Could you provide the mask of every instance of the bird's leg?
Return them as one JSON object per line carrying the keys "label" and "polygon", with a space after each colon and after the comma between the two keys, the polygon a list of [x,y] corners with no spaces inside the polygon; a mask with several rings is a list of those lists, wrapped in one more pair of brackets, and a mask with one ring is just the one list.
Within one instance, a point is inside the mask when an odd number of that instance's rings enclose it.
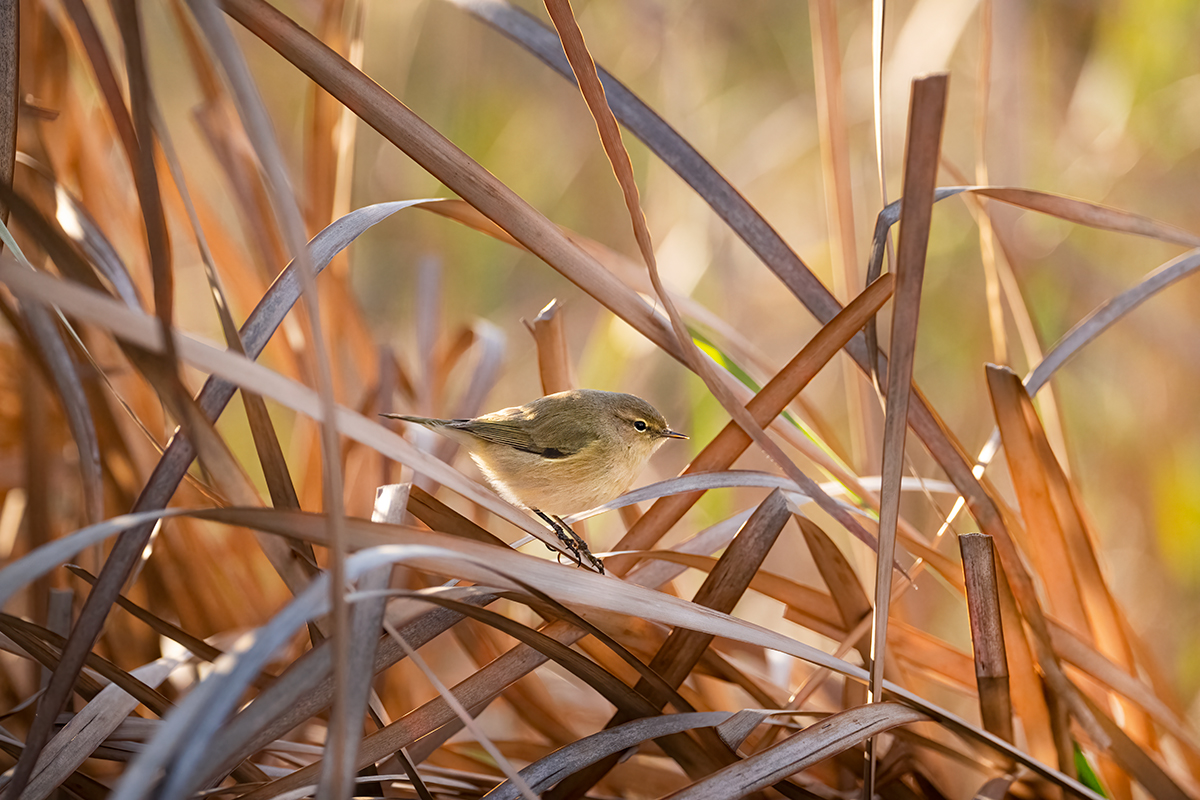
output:
{"label": "bird's leg", "polygon": [[573,531],[561,517],[555,515],[553,518],[573,539],[577,546],[579,551],[589,562],[596,570],[601,575],[605,574],[604,566],[602,561],[591,553],[590,549],[585,540]]}
{"label": "bird's leg", "polygon": [[[530,508],[533,512],[551,527],[565,547],[569,550],[576,561],[577,565],[582,566],[582,557],[576,543],[580,539],[572,533],[573,538],[567,536],[562,526],[549,516],[540,510],[535,508]],[[556,549],[547,544],[548,549],[554,551]]]}
{"label": "bird's leg", "polygon": [[548,515],[535,507],[532,511],[536,514],[552,528],[560,540],[575,558],[578,566],[582,566],[585,558],[594,569],[601,574],[605,574],[603,562],[592,554],[586,542],[565,523],[561,517]]}

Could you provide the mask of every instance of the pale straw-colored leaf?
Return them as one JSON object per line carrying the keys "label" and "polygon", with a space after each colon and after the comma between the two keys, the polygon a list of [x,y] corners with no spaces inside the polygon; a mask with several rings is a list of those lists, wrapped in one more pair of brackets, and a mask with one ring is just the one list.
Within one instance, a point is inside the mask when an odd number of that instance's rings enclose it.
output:
{"label": "pale straw-colored leaf", "polygon": [[[731,712],[696,712],[665,715],[634,720],[596,733],[573,742],[523,769],[520,774],[534,791],[544,791],[568,776],[611,755],[621,753],[646,741],[703,727],[712,727],[730,719]],[[515,787],[506,780],[484,796],[490,800],[515,800],[519,795]]]}
{"label": "pale straw-colored leaf", "polygon": [[[43,748],[29,782],[21,796],[21,800],[43,800],[91,755],[138,706],[139,701],[115,684],[110,684],[72,718]],[[130,675],[155,688],[191,655],[185,652],[175,656],[165,657],[132,671]]]}

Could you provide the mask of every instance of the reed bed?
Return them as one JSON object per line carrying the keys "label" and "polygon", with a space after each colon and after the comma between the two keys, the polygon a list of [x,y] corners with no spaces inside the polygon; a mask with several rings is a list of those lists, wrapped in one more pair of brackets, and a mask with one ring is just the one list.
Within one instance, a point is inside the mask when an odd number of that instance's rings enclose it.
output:
{"label": "reed bed", "polygon": [[[503,0],[140,3],[29,0],[0,7],[0,206],[4,207],[0,397],[0,755],[5,798],[452,798],[1019,797],[1200,798],[1197,458],[1195,272],[1200,265],[1197,86],[1187,55],[1198,12],[1184,8],[833,3],[511,5]],[[379,418],[389,412],[460,418],[578,385],[637,393],[692,438],[661,449],[634,492],[571,521],[605,560],[605,575],[576,565],[540,521],[497,497],[453,444]]]}

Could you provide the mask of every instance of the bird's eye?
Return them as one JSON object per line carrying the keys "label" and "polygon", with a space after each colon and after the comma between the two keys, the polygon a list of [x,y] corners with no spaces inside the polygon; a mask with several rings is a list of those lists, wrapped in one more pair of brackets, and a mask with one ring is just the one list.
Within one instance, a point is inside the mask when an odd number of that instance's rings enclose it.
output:
{"label": "bird's eye", "polygon": [[647,425],[645,421],[641,420],[636,420],[633,425],[635,429],[640,432],[645,432],[647,429]]}

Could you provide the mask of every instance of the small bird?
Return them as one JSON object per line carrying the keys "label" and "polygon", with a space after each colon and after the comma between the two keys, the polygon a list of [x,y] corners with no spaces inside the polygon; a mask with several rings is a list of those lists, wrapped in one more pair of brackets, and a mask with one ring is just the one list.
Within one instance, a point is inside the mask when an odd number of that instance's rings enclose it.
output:
{"label": "small bird", "polygon": [[542,397],[524,405],[507,408],[472,419],[447,420],[392,414],[382,416],[421,425],[464,445],[494,489],[510,503],[529,509],[549,525],[581,564],[584,557],[603,575],[603,563],[592,555],[585,542],[559,516],[589,509],[615,498],[630,487],[651,455],[669,438],[688,439],[686,435],[671,430],[662,415],[646,401],[629,394],[592,390],[571,390]]}

